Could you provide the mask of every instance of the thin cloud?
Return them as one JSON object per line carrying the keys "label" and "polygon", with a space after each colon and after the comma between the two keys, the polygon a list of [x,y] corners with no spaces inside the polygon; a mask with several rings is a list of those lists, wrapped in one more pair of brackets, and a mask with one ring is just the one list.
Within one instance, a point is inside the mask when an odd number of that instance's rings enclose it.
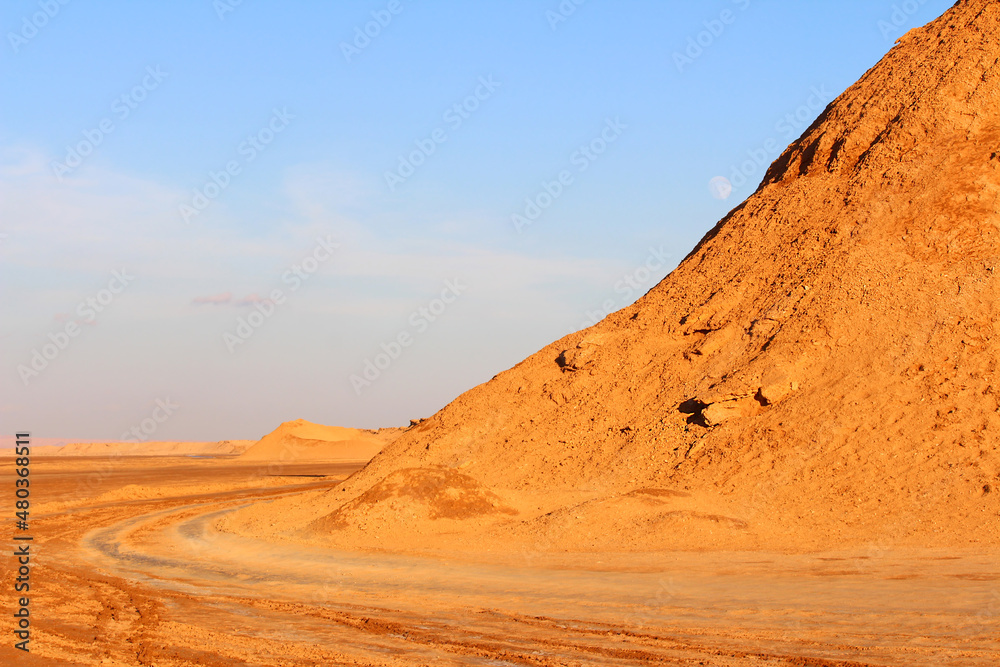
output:
{"label": "thin cloud", "polygon": [[200,296],[193,299],[193,304],[221,305],[225,305],[232,302],[232,292],[225,292],[220,294],[208,296]]}
{"label": "thin cloud", "polygon": [[260,296],[256,294],[251,294],[236,301],[234,305],[239,306],[251,306],[256,304],[261,303],[269,302],[270,300]]}
{"label": "thin cloud", "polygon": [[53,321],[61,325],[67,324],[70,322],[74,322],[79,325],[83,325],[92,326],[96,325],[96,320],[91,320],[76,318],[68,313],[56,313],[53,317]]}

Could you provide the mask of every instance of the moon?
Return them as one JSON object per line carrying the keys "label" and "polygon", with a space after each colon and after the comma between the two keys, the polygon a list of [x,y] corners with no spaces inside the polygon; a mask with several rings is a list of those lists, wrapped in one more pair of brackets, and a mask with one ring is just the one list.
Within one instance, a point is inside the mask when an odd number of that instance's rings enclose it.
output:
{"label": "moon", "polygon": [[732,185],[728,179],[722,176],[716,176],[709,181],[709,188],[713,197],[720,200],[724,200],[728,198],[733,190]]}

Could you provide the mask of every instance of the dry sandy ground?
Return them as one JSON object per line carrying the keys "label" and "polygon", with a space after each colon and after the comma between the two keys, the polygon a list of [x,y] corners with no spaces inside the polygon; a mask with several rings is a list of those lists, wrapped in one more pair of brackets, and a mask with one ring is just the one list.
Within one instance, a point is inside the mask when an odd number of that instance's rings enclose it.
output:
{"label": "dry sandy ground", "polygon": [[[959,550],[825,552],[793,555],[762,552],[561,553],[519,552],[460,559],[449,553],[420,557],[373,552],[348,552],[263,541],[213,530],[221,517],[246,504],[334,486],[361,465],[344,463],[268,465],[242,463],[234,459],[131,458],[126,461],[77,457],[33,460],[34,543],[31,655],[14,651],[7,621],[0,663],[22,665],[480,665],[994,665],[1000,662],[1000,567],[996,554]],[[12,558],[3,559],[4,618],[12,606]],[[13,488],[11,465],[3,465],[2,488]]]}

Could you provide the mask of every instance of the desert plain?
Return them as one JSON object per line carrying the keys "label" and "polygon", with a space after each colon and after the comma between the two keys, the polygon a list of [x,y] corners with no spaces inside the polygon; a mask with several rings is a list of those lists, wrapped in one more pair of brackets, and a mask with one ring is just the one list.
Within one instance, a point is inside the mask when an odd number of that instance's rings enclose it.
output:
{"label": "desert plain", "polygon": [[[286,455],[263,461],[244,455],[210,453],[232,445],[201,442],[202,455],[91,455],[79,445],[33,458],[32,494],[45,500],[33,509],[32,652],[27,654],[0,647],[6,665],[636,665],[934,665],[995,664],[1000,655],[1000,573],[995,552],[975,547],[916,548],[897,545],[890,536],[872,535],[867,546],[837,550],[702,549],[564,548],[544,535],[463,541],[462,535],[430,543],[373,530],[384,544],[333,548],[305,534],[291,540],[277,537],[302,519],[268,511],[274,504],[332,492],[367,463],[364,459],[334,457],[338,452],[358,456],[358,437],[327,443],[325,460],[299,460],[297,439],[269,434],[262,443],[282,442]],[[748,527],[699,510],[701,503],[686,494],[649,488],[625,495],[624,501],[655,509],[672,506],[674,528],[710,537],[714,527],[745,532]],[[532,503],[580,507],[593,492],[568,492],[522,500],[520,512],[530,513]],[[445,523],[458,534],[470,501],[437,503],[450,517],[421,523]],[[275,432],[342,433],[298,420]],[[13,460],[7,458],[1,483],[12,483]],[[5,568],[3,586],[12,587],[15,567]],[[306,458],[315,459],[320,440],[311,440]],[[171,452],[175,447],[153,442],[149,450]],[[381,433],[390,443],[403,429]]]}

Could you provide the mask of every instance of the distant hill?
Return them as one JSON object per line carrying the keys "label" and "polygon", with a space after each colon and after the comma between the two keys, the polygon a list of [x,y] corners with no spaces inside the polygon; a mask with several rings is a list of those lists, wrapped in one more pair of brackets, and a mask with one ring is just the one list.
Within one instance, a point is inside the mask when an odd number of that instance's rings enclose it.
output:
{"label": "distant hill", "polygon": [[398,429],[382,429],[378,431],[370,431],[334,426],[326,426],[300,419],[284,423],[245,451],[239,458],[248,461],[278,461],[282,462],[299,461],[368,460],[377,454],[397,433]]}

